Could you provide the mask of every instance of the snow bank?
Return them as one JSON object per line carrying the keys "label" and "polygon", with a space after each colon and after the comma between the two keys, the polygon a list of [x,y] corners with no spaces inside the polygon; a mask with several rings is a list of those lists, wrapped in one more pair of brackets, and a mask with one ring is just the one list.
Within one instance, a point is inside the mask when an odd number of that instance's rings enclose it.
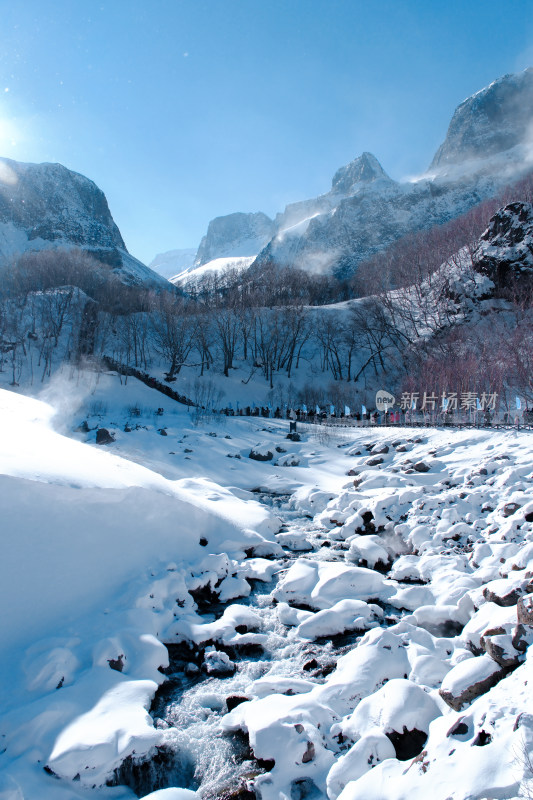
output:
{"label": "snow bank", "polygon": [[[0,390],[0,513],[4,534],[0,574],[1,699],[4,760],[12,764],[11,776],[31,771],[23,759],[38,760],[56,775],[79,781],[80,788],[102,784],[127,755],[146,752],[162,740],[146,710],[163,676],[157,669],[168,664],[168,654],[158,639],[165,639],[182,606],[184,615],[193,610],[186,579],[192,587],[210,579],[205,548],[218,565],[244,555],[244,550],[262,545],[275,551],[278,521],[256,502],[241,500],[205,478],[171,481],[153,471],[101,449],[66,438],[52,429],[53,408],[44,403]],[[266,567],[257,561],[251,573],[269,575]]]}

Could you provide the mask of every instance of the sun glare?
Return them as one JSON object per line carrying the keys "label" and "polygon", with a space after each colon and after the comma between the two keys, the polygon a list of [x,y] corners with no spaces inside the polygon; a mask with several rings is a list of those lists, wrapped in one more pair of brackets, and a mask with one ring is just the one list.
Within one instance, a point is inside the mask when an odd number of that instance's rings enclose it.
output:
{"label": "sun glare", "polygon": [[20,139],[19,133],[16,124],[10,120],[2,117],[0,113],[0,157],[3,156],[16,155],[15,149]]}

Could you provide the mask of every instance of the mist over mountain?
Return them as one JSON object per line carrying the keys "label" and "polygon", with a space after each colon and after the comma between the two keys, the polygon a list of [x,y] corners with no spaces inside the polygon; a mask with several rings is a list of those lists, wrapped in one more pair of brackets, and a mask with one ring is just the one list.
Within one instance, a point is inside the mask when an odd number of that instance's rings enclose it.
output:
{"label": "mist over mountain", "polygon": [[265,213],[234,213],[213,219],[197,250],[177,250],[157,255],[149,268],[129,254],[108,207],[105,195],[91,180],[58,164],[25,164],[5,159],[0,160],[0,257],[7,263],[24,251],[60,247],[80,247],[111,267],[127,285],[168,287],[167,280],[178,276],[180,284],[213,270],[223,270],[238,263],[238,269],[273,267],[295,269],[347,279],[356,273],[359,265],[406,235],[450,221],[491,196],[533,168],[533,68],[519,74],[503,76],[461,103],[452,117],[445,140],[438,149],[427,172],[412,181],[394,181],[372,153],[365,152],[335,172],[330,189],[320,196],[290,204],[272,220]]}
{"label": "mist over mountain", "polygon": [[135,286],[167,287],[169,283],[128,253],[120,232],[112,217],[105,195],[90,179],[59,164],[46,163],[40,164],[23,163],[7,159],[0,159],[0,260],[8,265],[24,251],[57,248],[80,248],[112,268],[124,283]]}
{"label": "mist over mountain", "polygon": [[445,141],[438,149],[429,170],[451,164],[459,164],[472,159],[482,159],[508,151],[519,146],[529,147],[533,140],[533,68],[528,68],[521,73],[506,75],[471,96],[458,106],[452,118]]}
{"label": "mist over mountain", "polygon": [[427,172],[415,179],[398,182],[389,177],[375,156],[366,152],[338,170],[333,177],[331,189],[320,196],[290,204],[275,219],[271,228],[265,215],[234,214],[212,220],[198,250],[195,265],[204,265],[215,258],[240,256],[258,254],[254,266],[293,267],[317,274],[331,274],[339,278],[351,277],[360,264],[407,234],[451,221],[533,168],[533,68],[518,74],[503,76],[461,103],[454,113],[444,141],[437,151]]}

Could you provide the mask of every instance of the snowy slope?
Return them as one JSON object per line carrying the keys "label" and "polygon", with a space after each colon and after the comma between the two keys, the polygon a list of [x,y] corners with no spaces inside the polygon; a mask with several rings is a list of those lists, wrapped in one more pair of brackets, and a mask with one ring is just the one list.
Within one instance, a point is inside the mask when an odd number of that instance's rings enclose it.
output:
{"label": "snowy slope", "polygon": [[224,273],[237,271],[240,272],[247,269],[255,260],[255,255],[250,256],[233,256],[222,258],[216,258],[200,266],[190,268],[172,276],[169,280],[175,285],[182,286],[202,280],[210,275],[217,274],[223,283],[224,277]]}
{"label": "snowy slope", "polygon": [[[0,392],[1,424],[0,503],[5,539],[0,567],[2,736],[6,749],[1,758],[2,789],[8,791],[7,797],[75,797],[68,785],[61,787],[41,770],[49,758],[63,775],[77,762],[76,773],[87,764],[90,784],[103,781],[112,766],[134,750],[153,746],[160,738],[144,711],[162,678],[157,668],[169,661],[165,650],[156,639],[173,620],[172,605],[186,590],[183,583],[184,566],[201,576],[205,550],[199,543],[204,535],[215,550],[242,554],[242,549],[270,540],[277,524],[256,504],[245,503],[207,480],[189,480],[185,486],[103,450],[63,437],[51,429],[52,407],[6,391]],[[148,582],[159,576],[159,598],[155,604],[148,599]],[[122,673],[109,669],[107,660],[120,656],[119,649],[127,663]],[[131,797],[127,790],[109,796]],[[170,563],[180,563],[179,574]]]}

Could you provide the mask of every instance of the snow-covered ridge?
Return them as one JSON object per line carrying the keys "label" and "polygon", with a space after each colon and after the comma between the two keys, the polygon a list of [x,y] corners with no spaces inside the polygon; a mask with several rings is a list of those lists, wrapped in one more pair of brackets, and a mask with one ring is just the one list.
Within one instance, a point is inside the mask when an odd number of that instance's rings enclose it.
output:
{"label": "snow-covered ridge", "polygon": [[150,262],[149,267],[163,277],[169,280],[174,276],[192,268],[196,253],[196,249],[179,249],[169,251],[156,255],[154,259]]}

